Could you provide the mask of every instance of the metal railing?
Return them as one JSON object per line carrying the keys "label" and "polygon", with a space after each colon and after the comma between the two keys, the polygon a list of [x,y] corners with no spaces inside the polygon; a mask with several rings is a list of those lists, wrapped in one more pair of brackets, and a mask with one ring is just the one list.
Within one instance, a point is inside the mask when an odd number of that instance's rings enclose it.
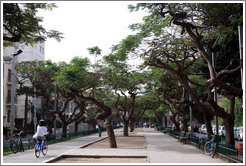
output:
{"label": "metal railing", "polygon": [[[219,144],[217,148],[216,152],[222,155],[229,156],[238,156],[238,150],[230,147],[224,146],[226,145]],[[202,139],[195,136],[197,135],[191,134],[189,138],[189,142],[200,148],[203,148],[206,142],[210,140],[204,138]],[[179,138],[176,136],[180,136],[180,131],[174,131],[170,129],[168,129],[168,134],[176,138]]]}
{"label": "metal railing", "polygon": [[[93,134],[98,133],[98,130],[96,129],[94,130],[89,130],[78,132],[69,132],[66,137],[62,137],[62,133],[56,135],[56,137],[53,135],[49,135],[47,139],[48,140],[48,144],[52,144],[53,143],[65,141],[71,139],[78,138],[76,137],[81,137]],[[31,149],[35,147],[36,141],[31,137],[33,136],[28,136],[30,137],[22,138],[22,140],[24,148],[25,149]],[[10,140],[5,140],[7,139],[3,140],[3,149],[4,155],[7,154],[11,153],[10,144]],[[117,127],[112,127],[115,129],[122,127],[123,126],[115,126]],[[101,131],[106,131],[105,129],[101,129]]]}

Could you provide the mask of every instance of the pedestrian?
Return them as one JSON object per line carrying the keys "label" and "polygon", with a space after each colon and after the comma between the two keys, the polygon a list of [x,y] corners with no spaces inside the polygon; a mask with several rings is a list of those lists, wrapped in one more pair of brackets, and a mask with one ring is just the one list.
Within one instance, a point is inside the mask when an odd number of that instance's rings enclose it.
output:
{"label": "pedestrian", "polygon": [[6,138],[7,140],[10,139],[10,130],[9,128],[6,134]]}
{"label": "pedestrian", "polygon": [[96,129],[98,129],[98,132],[100,138],[101,136],[101,130],[98,124],[96,125]]}

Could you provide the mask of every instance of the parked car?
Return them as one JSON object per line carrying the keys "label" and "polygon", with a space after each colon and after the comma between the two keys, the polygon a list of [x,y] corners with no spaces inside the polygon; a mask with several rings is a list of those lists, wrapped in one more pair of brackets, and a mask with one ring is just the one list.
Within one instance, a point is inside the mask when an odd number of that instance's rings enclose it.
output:
{"label": "parked car", "polygon": [[226,132],[225,131],[225,127],[223,126],[219,126],[219,135],[224,137]]}
{"label": "parked car", "polygon": [[236,139],[240,140],[239,141],[243,140],[243,128],[241,125],[239,128],[238,126],[234,134],[234,138],[236,134]]}
{"label": "parked car", "polygon": [[199,133],[203,133],[202,134],[206,133],[204,130],[206,129],[206,125],[204,124],[203,123],[199,129]]}
{"label": "parked car", "polygon": [[203,134],[207,134],[207,129],[206,126],[203,130]]}

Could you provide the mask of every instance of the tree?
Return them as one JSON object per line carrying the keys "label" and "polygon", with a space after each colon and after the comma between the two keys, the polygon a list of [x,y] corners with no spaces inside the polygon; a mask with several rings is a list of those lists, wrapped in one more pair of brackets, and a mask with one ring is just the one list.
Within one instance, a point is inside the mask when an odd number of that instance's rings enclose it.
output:
{"label": "tree", "polygon": [[[243,126],[243,107],[242,107],[243,105],[242,100],[240,98],[236,97],[235,102],[235,121],[234,126]],[[229,112],[230,110],[231,104],[231,100],[227,97],[223,97],[222,100],[223,107],[224,107],[226,112]],[[223,124],[222,122],[221,125]]]}
{"label": "tree", "polygon": [[[160,85],[157,90],[163,97],[163,102],[170,111],[172,114],[170,118],[173,122],[174,123],[177,130],[180,130],[180,127],[179,127],[181,119],[180,117],[182,117],[182,119],[184,131],[186,131],[188,130],[187,121],[188,123],[187,116],[188,112],[187,105],[190,105],[187,94],[184,87],[182,85],[175,76],[176,75],[166,74],[163,73],[160,78]],[[177,119],[176,117],[177,115]]]}
{"label": "tree", "polygon": [[[141,73],[134,71],[130,71],[132,72],[123,72],[122,71],[123,75],[118,75],[123,81],[117,83],[116,86],[115,90],[115,94],[118,95],[118,99],[115,104],[116,109],[118,110],[118,114],[122,114],[121,118],[123,123],[124,123],[124,136],[128,136],[128,131],[129,123],[132,119],[132,124],[134,121],[134,114],[137,115],[136,110],[136,100],[137,96],[145,91],[143,87],[142,89],[141,86],[143,86],[145,82],[143,73]],[[120,102],[121,97],[119,93],[116,91],[120,91],[122,96],[123,96],[122,100]]]}
{"label": "tree", "polygon": [[[136,98],[135,110],[132,115],[129,122],[130,122],[130,132],[133,132],[135,125],[135,123],[139,121],[144,115],[146,111],[154,111],[159,116],[163,116],[159,113],[161,112],[156,110],[160,107],[160,101],[157,95],[153,90],[151,91],[149,91],[141,95]],[[158,122],[162,123],[163,122],[159,119],[160,121]]]}
{"label": "tree", "polygon": [[55,7],[56,7],[54,3],[46,4],[48,3],[3,3],[3,40],[6,42],[11,42],[9,43],[18,42],[27,44],[31,44],[39,42],[43,42],[48,38],[54,38],[58,41],[59,41],[63,38],[61,33],[55,30],[52,30],[48,31],[40,25],[40,22],[42,22],[43,18],[36,16],[36,12],[37,13],[39,9],[51,10]]}
{"label": "tree", "polygon": [[120,118],[123,124],[124,124],[124,128],[123,132],[124,136],[129,136],[128,128],[130,122],[131,126],[131,131],[132,131],[135,123],[140,117],[143,113],[138,112],[136,105],[136,100],[139,95],[143,94],[146,90],[144,87],[147,82],[149,78],[147,78],[146,74],[138,69],[139,68],[133,69],[131,68],[131,64],[129,64],[128,60],[128,54],[127,49],[132,47],[131,43],[134,43],[135,39],[130,37],[124,40],[118,45],[112,48],[112,53],[106,56],[104,56],[104,60],[107,66],[104,67],[105,71],[104,76],[106,78],[107,82],[114,90],[116,97],[117,95],[117,99],[115,102],[115,109],[117,110],[117,114]]}
{"label": "tree", "polygon": [[94,56],[95,56],[95,63],[96,61],[96,57],[99,55],[101,55],[101,51],[103,51],[97,46],[93,46],[95,47],[88,48],[86,49],[90,52],[88,53]]}
{"label": "tree", "polygon": [[[215,49],[211,49],[211,45],[220,46],[226,39],[215,42],[215,35],[209,35],[212,34],[221,34],[217,32],[221,30],[224,34],[228,34],[228,28],[229,28],[242,23],[242,4],[219,4],[221,5],[206,4],[204,8],[202,4],[185,4],[181,3],[179,4],[139,4],[135,6],[130,6],[131,11],[132,10],[146,9],[150,11],[150,15],[144,19],[144,24],[133,24],[130,28],[140,30],[140,33],[136,34],[142,39],[148,37],[149,41],[149,45],[152,45],[152,49],[150,49],[143,54],[146,59],[146,64],[166,70],[178,76],[178,77],[197,106],[200,111],[203,112],[208,122],[209,121],[208,114],[215,115],[223,118],[226,129],[226,141],[228,146],[234,146],[233,128],[234,118],[233,104],[230,112],[225,112],[224,109],[216,104],[213,99],[213,94],[211,91],[215,86],[221,91],[226,91],[233,96],[242,96],[242,89],[230,83],[228,85],[228,78],[233,75],[237,74],[240,68],[239,62],[234,67],[233,60],[231,64],[224,64],[224,67],[219,72],[215,72],[210,56],[211,52]],[[206,62],[208,67],[209,75],[207,90],[206,95],[206,99],[201,102],[194,90],[189,86],[189,82],[194,85],[193,81],[187,77],[188,73],[183,70],[189,68],[199,56],[199,53]],[[234,22],[229,25],[223,25],[224,21],[218,22],[216,27],[205,23],[213,23],[211,15],[205,15],[212,8],[214,13],[218,12],[221,13],[229,11]],[[188,64],[182,65],[179,60],[181,54],[182,59],[189,57],[187,60]],[[208,132],[211,132],[211,124],[207,123]],[[186,46],[188,41],[190,47],[184,47]],[[177,25],[175,26],[167,26],[170,24]],[[167,37],[167,32],[170,32],[169,37]],[[170,52],[170,48],[173,49],[174,52]],[[218,20],[220,20],[219,16],[216,15]],[[239,38],[234,35],[233,38]],[[231,57],[230,60],[235,59]],[[234,100],[232,96],[232,103]],[[179,45],[177,48],[177,42]],[[231,23],[227,21],[226,23]]]}
{"label": "tree", "polygon": [[56,78],[56,83],[59,88],[64,89],[68,92],[70,92],[80,98],[96,105],[99,109],[99,111],[95,118],[96,118],[98,124],[102,127],[106,128],[109,139],[111,149],[112,148],[117,148],[114,132],[112,127],[111,122],[113,118],[112,112],[112,108],[104,103],[103,98],[106,98],[110,93],[110,89],[107,89],[103,79],[97,72],[92,72],[89,68],[90,63],[87,58],[83,59],[82,58],[74,57],[68,65],[63,68]]}
{"label": "tree", "polygon": [[[35,93],[37,97],[41,97],[43,102],[42,101],[41,117],[45,119],[48,123],[48,129],[50,133],[52,133],[51,126],[54,119],[55,118],[51,112],[53,108],[53,104],[51,104],[53,91],[54,90],[53,86],[51,86],[53,83],[53,78],[57,73],[59,69],[58,68],[55,64],[50,61],[30,61],[28,62],[23,62],[16,65],[16,70],[18,75],[17,80],[18,80],[20,85],[20,89],[17,92],[20,94],[25,94],[31,96],[33,96]],[[31,86],[26,86],[25,82],[31,84]],[[26,101],[25,108],[27,107],[27,103]]]}
{"label": "tree", "polygon": [[[76,126],[77,124],[83,120],[83,116],[85,112],[86,114],[86,108],[88,105],[86,101],[85,100],[81,100],[72,94],[67,93],[62,90],[58,90],[58,93],[60,93],[59,97],[58,97],[57,108],[52,114],[58,114],[58,115],[62,122],[62,137],[66,137],[67,133],[67,126],[73,122],[77,122]],[[73,101],[74,105],[69,112],[67,111],[68,105],[71,101],[72,103]]]}
{"label": "tree", "polygon": [[25,95],[25,99],[24,114],[24,124],[23,128],[24,132],[27,132],[28,128],[27,127],[28,113],[30,109],[31,106],[29,106],[28,101],[28,97],[33,95],[32,88],[31,88],[28,86],[23,85],[24,83],[19,81],[20,85],[20,88],[16,90],[16,94],[17,96],[20,95]]}

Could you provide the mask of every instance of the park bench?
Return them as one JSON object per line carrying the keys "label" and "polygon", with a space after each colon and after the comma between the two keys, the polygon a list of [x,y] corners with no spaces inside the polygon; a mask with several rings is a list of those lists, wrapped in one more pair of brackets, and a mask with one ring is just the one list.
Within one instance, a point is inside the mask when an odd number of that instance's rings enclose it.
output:
{"label": "park bench", "polygon": [[181,132],[181,134],[179,138],[178,138],[180,142],[182,142],[186,143],[187,140],[188,142],[190,134],[189,132]]}
{"label": "park bench", "polygon": [[161,131],[166,134],[168,132],[168,128],[165,128],[165,129]]}

